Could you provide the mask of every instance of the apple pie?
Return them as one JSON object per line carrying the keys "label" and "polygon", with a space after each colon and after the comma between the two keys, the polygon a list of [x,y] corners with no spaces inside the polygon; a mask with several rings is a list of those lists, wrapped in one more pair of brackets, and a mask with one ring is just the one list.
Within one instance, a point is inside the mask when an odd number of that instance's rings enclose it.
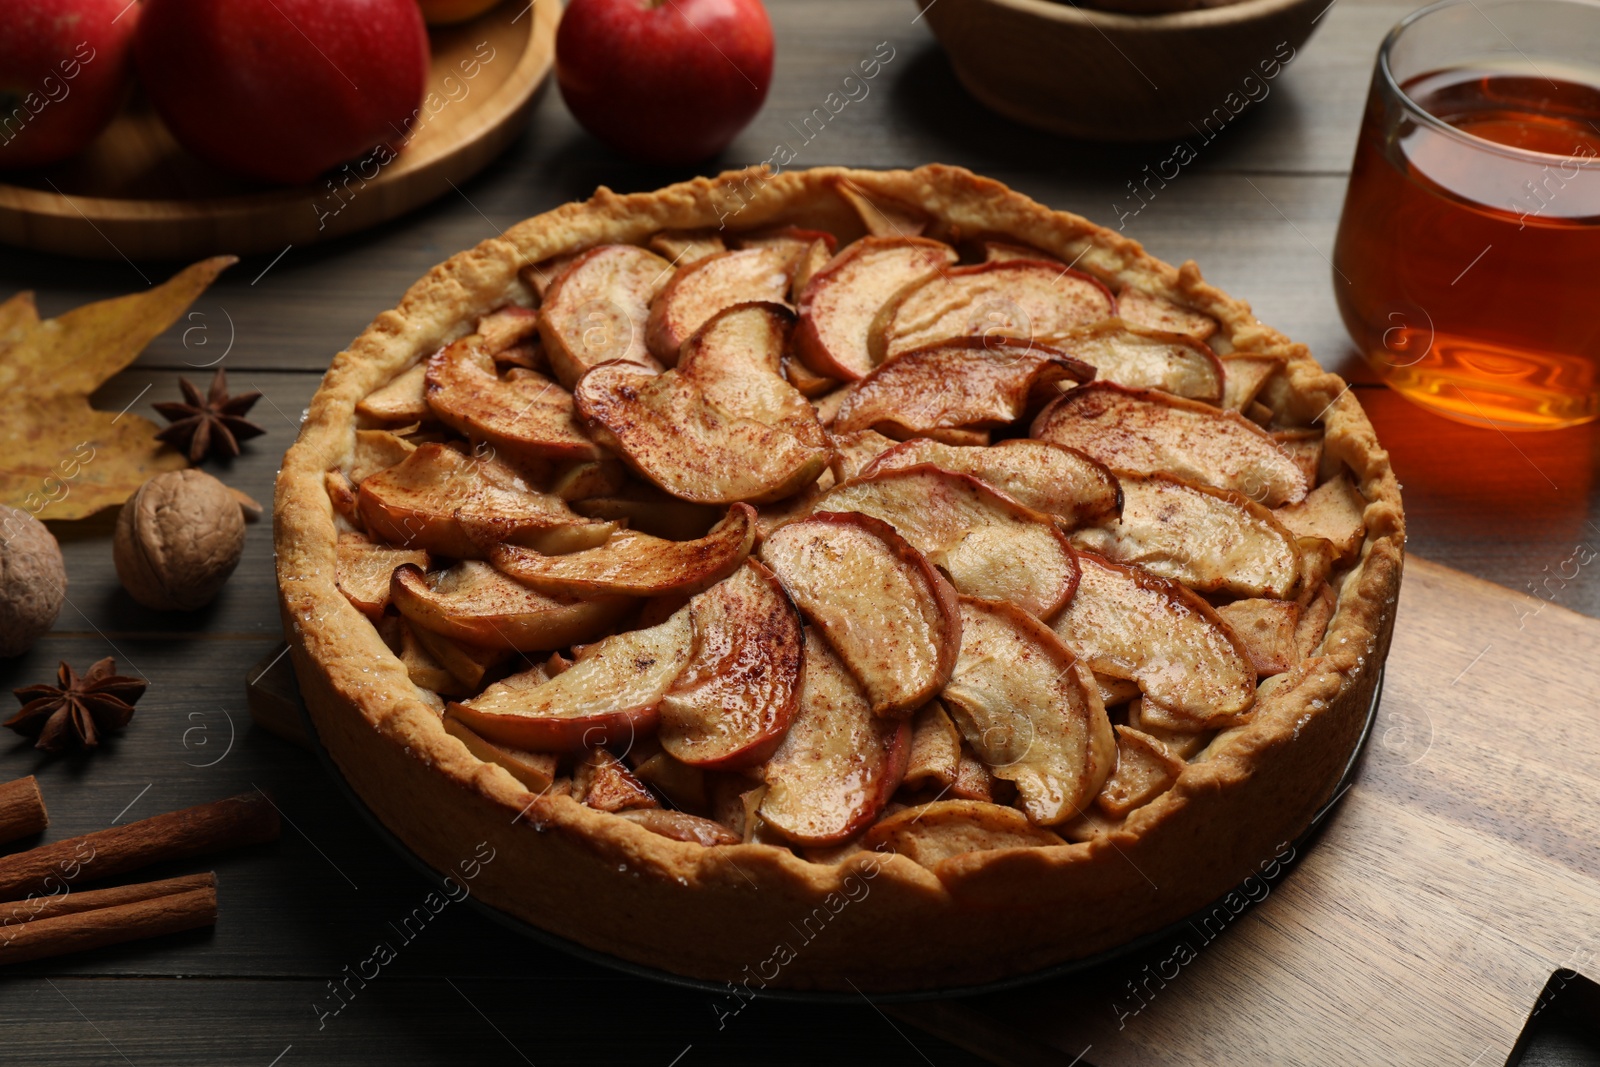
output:
{"label": "apple pie", "polygon": [[1358,742],[1392,630],[1405,535],[1397,481],[1354,394],[1240,302],[1112,232],[954,167],[908,171],[743,171],[626,197],[609,191],[531,219],[437,266],[334,360],[278,479],[276,544],[282,611],[298,677],[321,741],[364,802],[419,856],[442,872],[486,842],[496,851],[473,892],[507,914],[615,958],[735,986],[895,991],[972,985],[1099,953],[1168,924],[1221,896],[1302,831],[1332,793]]}

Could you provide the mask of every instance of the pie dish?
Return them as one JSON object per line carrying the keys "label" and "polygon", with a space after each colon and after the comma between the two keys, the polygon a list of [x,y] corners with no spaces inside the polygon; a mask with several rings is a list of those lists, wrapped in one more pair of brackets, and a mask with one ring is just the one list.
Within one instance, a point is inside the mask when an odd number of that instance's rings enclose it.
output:
{"label": "pie dish", "polygon": [[746,170],[625,197],[608,191],[526,221],[436,267],[333,361],[277,481],[275,533],[282,612],[300,686],[321,741],[351,785],[386,826],[438,872],[492,847],[473,888],[482,901],[559,936],[637,964],[750,988],[904,991],[976,984],[1099,953],[1193,913],[1269,863],[1329,798],[1358,741],[1392,631],[1405,535],[1398,485],[1359,403],[1342,381],[1186,264],[1173,269],[1124,237],[955,167],[906,171]]}

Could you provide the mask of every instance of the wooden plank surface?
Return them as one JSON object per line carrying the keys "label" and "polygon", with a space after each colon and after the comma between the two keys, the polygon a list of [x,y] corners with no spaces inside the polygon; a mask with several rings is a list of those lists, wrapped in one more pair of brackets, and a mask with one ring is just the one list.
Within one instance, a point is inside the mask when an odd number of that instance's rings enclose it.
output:
{"label": "wooden plank surface", "polygon": [[[387,852],[302,751],[247,724],[243,676],[278,640],[267,524],[250,527],[244,561],[215,606],[187,617],[147,613],[119,591],[109,557],[110,518],[54,526],[68,560],[70,601],[54,633],[28,656],[0,664],[0,689],[45,679],[61,657],[81,666],[110,653],[154,682],[129,730],[92,759],[48,759],[0,738],[0,779],[38,772],[51,811],[48,841],[259,786],[273,790],[291,823],[280,842],[203,864],[218,872],[221,915],[215,931],[32,965],[0,976],[0,1064],[81,1064],[131,1062],[248,1063],[297,1063],[565,1062],[680,1063],[975,1062],[973,1056],[870,1007],[755,1006],[719,1031],[708,998],[620,978],[519,940],[465,909],[448,908],[338,1020],[319,1031],[310,1004],[424,895],[428,885]],[[268,504],[277,461],[331,356],[433,264],[522,218],[607,186],[647,189],[692,173],[635,166],[598,147],[575,126],[553,87],[543,95],[526,134],[484,175],[418,213],[360,237],[243,261],[95,400],[107,411],[172,397],[179,373],[200,381],[223,353],[234,386],[266,393],[254,414],[269,429],[239,460],[206,468]],[[1230,128],[1126,226],[1160,256],[1198,259],[1210,279],[1251,300],[1261,318],[1309,343],[1325,364],[1349,371],[1354,359],[1333,304],[1327,261],[1372,58],[1381,36],[1409,4],[1338,0],[1258,113]],[[940,159],[992,174],[1047,203],[1113,224],[1128,183],[1170,150],[1085,145],[1045,137],[989,115],[964,95],[910,3],[899,0],[769,0],[780,51],[766,110],[709,171],[761,161],[882,40],[897,50],[867,98],[851,105],[802,151],[799,163],[902,167]],[[1359,388],[1405,485],[1413,551],[1553,602],[1600,616],[1600,567],[1562,565],[1585,540],[1598,546],[1594,431],[1510,437],[1458,427],[1414,408],[1381,388]],[[0,297],[35,288],[44,314],[137,289],[174,271],[176,264],[86,263],[0,250]],[[1004,1030],[984,1047],[1022,1063],[1004,1049],[1024,1031]],[[1062,1064],[1076,1056],[1032,1039],[1029,1046]]]}
{"label": "wooden plank surface", "polygon": [[[1240,916],[1194,922],[1147,952],[1071,980],[965,1001],[952,1010],[1000,1033],[1035,1039],[1037,1056],[1079,1054],[1100,1067],[1134,1064],[1504,1063],[1546,983],[1559,968],[1596,973],[1600,960],[1600,743],[1593,729],[1594,692],[1600,687],[1600,622],[1555,606],[1530,617],[1524,597],[1413,557],[1409,559],[1380,711],[1362,772],[1317,840],[1287,878],[1252,893],[1260,902]],[[902,1018],[940,1022],[944,1004],[897,1008]]]}

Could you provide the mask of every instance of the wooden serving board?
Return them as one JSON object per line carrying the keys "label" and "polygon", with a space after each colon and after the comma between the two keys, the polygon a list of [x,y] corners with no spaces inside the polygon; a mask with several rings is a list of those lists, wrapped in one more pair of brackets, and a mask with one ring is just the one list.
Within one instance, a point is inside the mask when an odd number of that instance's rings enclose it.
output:
{"label": "wooden serving board", "polygon": [[0,241],[33,250],[97,259],[169,259],[278,251],[356,232],[410,211],[467,180],[507,147],[524,129],[536,94],[551,68],[560,9],[557,0],[503,0],[494,9],[464,25],[431,28],[432,66],[422,107],[407,147],[388,165],[331,172],[331,182],[286,189],[252,184],[211,167],[180,148],[144,98],[139,94],[97,140],[78,157],[0,187]]}
{"label": "wooden serving board", "polygon": [[[1254,905],[1177,934],[1149,950],[1083,974],[965,1000],[886,1004],[881,1009],[1005,1065],[1307,1064],[1503,1064],[1555,971],[1565,968],[1600,976],[1600,621],[1415,558],[1409,558],[1380,707],[1361,770],[1314,842],[1284,862],[1286,873],[1253,886]],[[252,712],[290,736],[300,720],[285,656],[271,670],[252,671]]]}
{"label": "wooden serving board", "polygon": [[1361,771],[1299,864],[1235,919],[1183,931],[1145,953],[1074,978],[961,1001],[884,1006],[887,1010],[1001,1063],[1125,1065],[1454,1064],[1503,1065],[1555,970],[1600,976],[1600,621],[1411,557],[1406,572],[1380,708]]}

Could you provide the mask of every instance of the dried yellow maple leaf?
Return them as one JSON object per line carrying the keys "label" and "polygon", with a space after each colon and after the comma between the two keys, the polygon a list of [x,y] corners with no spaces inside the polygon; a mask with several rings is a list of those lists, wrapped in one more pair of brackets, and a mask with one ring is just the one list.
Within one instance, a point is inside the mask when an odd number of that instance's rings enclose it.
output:
{"label": "dried yellow maple leaf", "polygon": [[161,285],[144,292],[85,305],[51,320],[39,320],[31,292],[20,293],[0,305],[0,472],[0,502],[23,509],[42,519],[76,519],[124,502],[149,476],[188,465],[182,454],[156,440],[157,425],[135,414],[95,411],[88,396],[137,357],[144,347],[177,319],[235,257],[219,256],[194,264]]}

